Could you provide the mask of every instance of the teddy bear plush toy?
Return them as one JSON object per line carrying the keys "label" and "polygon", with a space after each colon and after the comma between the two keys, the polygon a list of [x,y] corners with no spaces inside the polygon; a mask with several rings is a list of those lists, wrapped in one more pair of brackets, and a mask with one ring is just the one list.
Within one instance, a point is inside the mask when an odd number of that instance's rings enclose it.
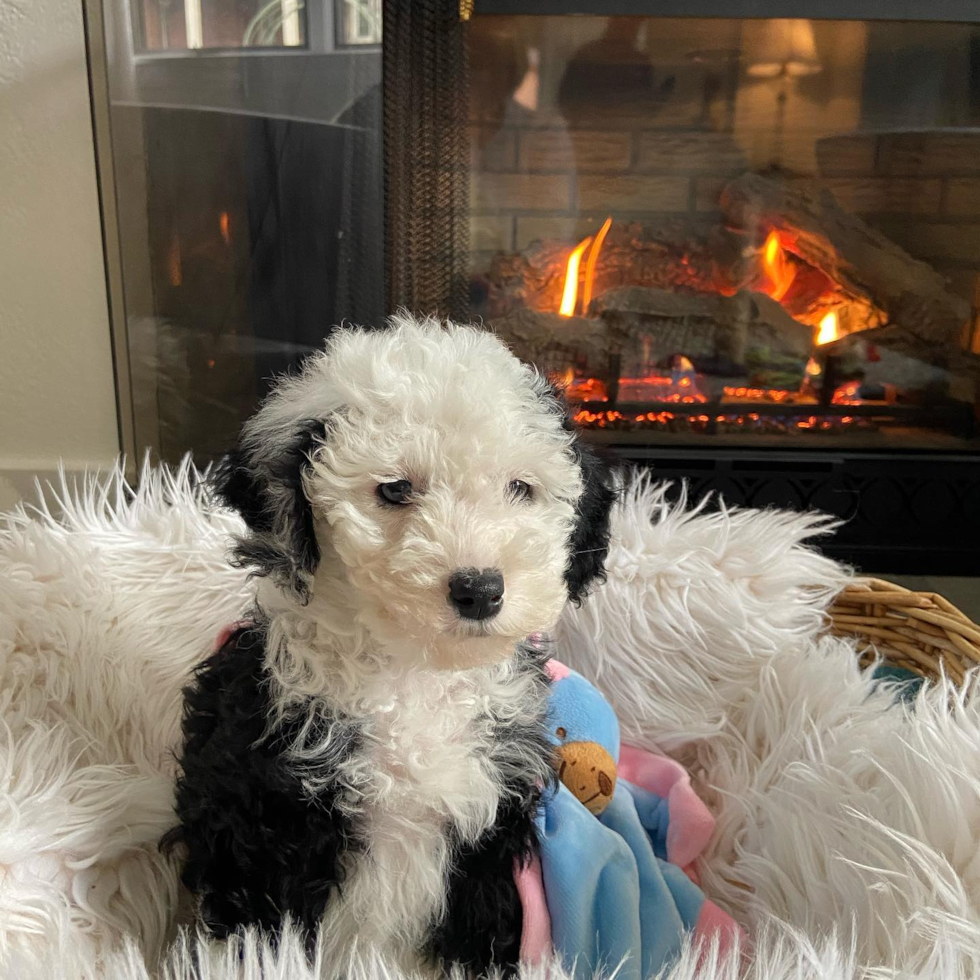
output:
{"label": "teddy bear plush toy", "polygon": [[616,784],[620,739],[619,727],[615,714],[606,700],[584,677],[553,661],[549,664],[553,679],[549,704],[549,736],[556,747],[556,762],[560,783],[593,814],[597,816],[604,812],[612,800]]}
{"label": "teddy bear plush toy", "polygon": [[614,711],[599,691],[582,676],[552,659],[547,668],[552,682],[547,719],[559,778],[555,786],[545,790],[537,821],[541,859],[517,873],[524,914],[522,959],[537,963],[552,952],[581,980],[592,976],[597,969],[619,967],[620,980],[638,980],[655,975],[676,957],[687,935],[714,938],[725,948],[741,935],[735,922],[703,896],[692,867],[713,833],[714,820],[691,786],[688,774],[679,764],[663,756],[620,744],[620,730]]}

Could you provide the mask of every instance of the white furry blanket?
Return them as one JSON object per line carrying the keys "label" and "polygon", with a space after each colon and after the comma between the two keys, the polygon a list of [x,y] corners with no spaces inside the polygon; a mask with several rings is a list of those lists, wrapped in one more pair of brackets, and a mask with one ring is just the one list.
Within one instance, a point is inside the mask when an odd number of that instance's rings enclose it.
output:
{"label": "white furry blanket", "polygon": [[[617,509],[608,584],[580,609],[570,609],[560,629],[558,656],[590,677],[610,696],[632,741],[667,748],[690,767],[719,819],[716,837],[702,869],[705,891],[742,921],[755,940],[748,978],[943,977],[980,977],[980,701],[934,687],[907,707],[859,673],[849,644],[819,635],[822,610],[847,573],[801,544],[825,526],[816,518],[772,512],[701,513],[666,505],[661,490],[643,485],[631,488]],[[173,936],[179,899],[175,869],[155,848],[171,821],[171,781],[182,684],[219,629],[249,603],[249,585],[223,558],[237,518],[202,506],[186,467],[176,474],[147,470],[137,496],[128,495],[118,473],[60,493],[38,512],[16,511],[0,534],[0,962],[4,976],[274,980],[346,974],[358,980],[392,977],[390,969],[370,957],[351,965],[308,965],[297,943],[286,941],[278,951],[254,942],[241,950]],[[740,965],[708,960],[699,975],[734,980]],[[687,980],[698,972],[693,951],[671,971],[670,980]]]}

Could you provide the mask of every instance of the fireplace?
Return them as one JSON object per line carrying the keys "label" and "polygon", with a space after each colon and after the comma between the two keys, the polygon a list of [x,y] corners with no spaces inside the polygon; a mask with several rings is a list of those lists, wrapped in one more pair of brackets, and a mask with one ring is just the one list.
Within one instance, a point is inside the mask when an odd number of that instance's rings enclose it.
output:
{"label": "fireplace", "polygon": [[307,0],[305,4],[209,1],[85,0],[123,442],[133,460],[148,451],[174,462],[190,449],[202,464],[221,454],[276,374],[319,346],[332,323],[375,323],[399,307],[484,322],[566,390],[588,439],[620,461],[688,482],[692,496],[730,504],[826,510],[845,522],[826,549],[871,571],[976,572],[980,550],[980,13],[974,0],[497,0]]}
{"label": "fireplace", "polygon": [[[420,5],[387,4],[385,31],[425,39],[442,23],[445,46],[434,60],[392,43],[385,62],[386,120],[414,129],[416,153],[386,147],[390,303],[480,318],[565,390],[589,438],[623,460],[689,479],[697,496],[714,490],[727,503],[820,508],[847,521],[828,550],[868,568],[976,571],[980,533],[980,24],[964,3],[960,21],[882,20],[859,4],[763,4],[774,16],[739,19],[734,4],[689,3],[684,13],[725,13],[714,17],[653,15],[675,3],[549,3],[537,5],[481,0],[456,29],[457,5],[430,0]],[[439,259],[408,243],[425,242],[432,235]],[[440,282],[426,281],[425,267],[440,269]]]}

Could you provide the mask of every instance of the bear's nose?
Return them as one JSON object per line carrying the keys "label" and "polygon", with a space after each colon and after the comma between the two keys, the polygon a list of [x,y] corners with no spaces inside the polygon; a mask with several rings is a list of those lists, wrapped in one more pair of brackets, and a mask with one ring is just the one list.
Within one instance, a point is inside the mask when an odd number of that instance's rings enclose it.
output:
{"label": "bear's nose", "polygon": [[496,569],[483,569],[469,568],[456,571],[450,576],[448,600],[460,617],[473,620],[483,620],[491,618],[499,612],[503,602],[504,582],[502,574]]}

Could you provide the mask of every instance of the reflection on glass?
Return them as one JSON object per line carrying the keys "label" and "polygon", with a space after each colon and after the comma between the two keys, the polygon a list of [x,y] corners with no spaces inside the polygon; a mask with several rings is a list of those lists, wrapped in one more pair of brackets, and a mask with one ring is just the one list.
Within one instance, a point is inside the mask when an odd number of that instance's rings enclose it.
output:
{"label": "reflection on glass", "polygon": [[357,45],[380,44],[382,39],[381,28],[382,21],[381,12],[381,0],[338,0],[338,21],[341,26],[340,43],[346,45]]}
{"label": "reflection on glass", "polygon": [[[332,0],[108,0],[110,130],[100,134],[111,150],[115,185],[103,189],[116,202],[125,321],[119,332],[126,337],[132,390],[120,394],[132,406],[134,447],[173,462],[190,450],[202,464],[226,451],[274,376],[292,368],[304,355],[322,346],[325,337],[341,319],[373,324],[382,318],[381,54],[379,48],[342,48],[336,44]],[[126,48],[130,38],[143,38],[161,57]],[[145,31],[129,30],[137,3]]]}
{"label": "reflection on glass", "polygon": [[137,23],[136,37],[141,38],[141,49],[146,52],[197,49],[299,47],[305,45],[305,0],[140,0],[133,8]]}

